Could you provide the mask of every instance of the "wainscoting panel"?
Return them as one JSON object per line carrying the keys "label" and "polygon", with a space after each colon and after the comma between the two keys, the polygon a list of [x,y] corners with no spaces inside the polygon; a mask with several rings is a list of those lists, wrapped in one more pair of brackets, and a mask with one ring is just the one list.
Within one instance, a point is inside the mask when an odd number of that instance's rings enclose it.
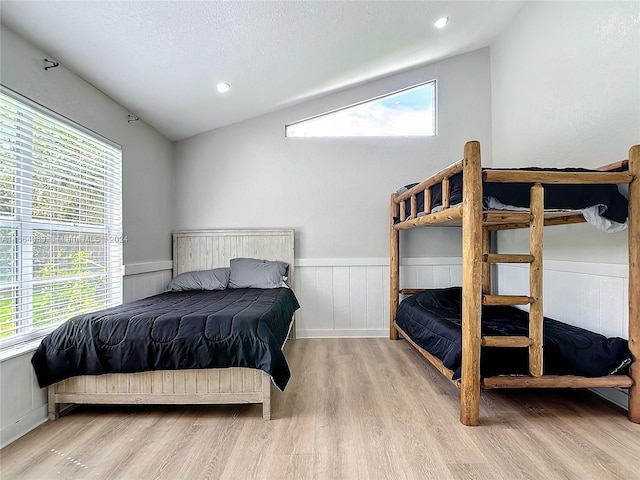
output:
{"label": "wainscoting panel", "polygon": [[[544,262],[543,287],[543,295],[544,315],[561,321],[597,332],[609,337],[620,337],[628,339],[629,310],[628,301],[628,291],[629,285],[627,265],[580,262],[554,261],[548,260]],[[528,266],[516,265],[499,265],[497,269],[497,282],[499,294],[528,294]],[[628,409],[628,389],[614,388],[593,388],[592,391],[623,408]]]}
{"label": "wainscoting panel", "polygon": [[366,306],[367,315],[365,328],[369,330],[374,329],[388,329],[388,316],[385,312],[389,312],[389,295],[380,294],[380,292],[389,292],[389,284],[388,269],[381,269],[374,266],[370,267],[366,268],[366,297],[367,301]]}
{"label": "wainscoting panel", "polygon": [[[544,264],[543,287],[543,302],[545,315],[569,324],[578,326],[610,336],[628,337],[628,266],[622,265],[595,264],[547,260]],[[528,295],[529,291],[528,278],[529,273],[528,266],[516,265],[499,265],[497,271],[498,293]]]}
{"label": "wainscoting panel", "polygon": [[[39,342],[31,342],[28,347],[21,350],[19,354],[8,356],[0,360],[0,449],[47,420],[48,415],[46,390],[39,388],[30,360]],[[123,298],[125,302],[156,294],[162,292],[171,278],[171,261],[165,261],[146,264],[126,265],[125,269],[126,275],[123,280]]]}
{"label": "wainscoting panel", "polygon": [[[296,278],[295,291],[302,308],[296,313],[297,336],[301,338],[367,337],[384,337],[388,335],[389,308],[389,261],[385,258],[358,259],[296,259]],[[402,288],[433,288],[459,285],[461,281],[461,260],[457,257],[451,258],[411,258],[403,259],[400,272]]]}
{"label": "wainscoting panel", "polygon": [[128,275],[123,278],[123,303],[158,294],[163,292],[172,277],[172,270],[168,269],[155,271],[144,272]]}
{"label": "wainscoting panel", "polygon": [[46,421],[48,412],[46,391],[39,388],[30,360],[34,350],[9,358],[0,361],[0,394],[1,398],[0,407],[0,449],[34,428]]}

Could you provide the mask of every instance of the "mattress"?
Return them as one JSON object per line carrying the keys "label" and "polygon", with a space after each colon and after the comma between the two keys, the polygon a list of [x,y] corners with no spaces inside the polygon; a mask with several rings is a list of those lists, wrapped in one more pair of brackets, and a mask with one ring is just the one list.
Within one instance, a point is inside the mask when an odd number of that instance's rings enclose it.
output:
{"label": "mattress", "polygon": [[41,388],[70,377],[81,375],[98,375],[108,373],[127,373],[154,370],[165,370],[234,367],[246,367],[260,369],[272,376],[275,385],[283,391],[290,377],[290,371],[282,349],[290,328],[293,312],[300,307],[294,294],[289,288],[257,289],[248,288],[213,291],[194,290],[164,293],[100,311],[71,318],[43,339],[31,360]]}
{"label": "mattress", "polygon": [[[460,287],[426,290],[406,298],[401,302],[397,310],[396,323],[414,342],[441,360],[446,367],[454,372],[452,379],[459,379],[462,355],[461,315],[462,303],[462,291]],[[632,361],[627,340],[617,337],[609,338],[582,328],[566,324],[544,316],[543,327],[544,337],[543,372],[548,375],[574,375],[590,377],[604,376],[616,373],[625,373]],[[528,375],[528,348],[482,347],[481,360],[481,377],[501,375]],[[482,306],[482,335],[528,335],[528,312],[509,306]]]}
{"label": "mattress", "polygon": [[[628,200],[619,190],[617,185],[601,184],[553,184],[544,184],[544,210],[555,210],[583,211],[589,208],[607,221],[619,225],[624,225],[628,215]],[[528,208],[530,204],[530,190],[533,184],[525,183],[483,182],[483,196],[485,208],[495,208],[491,205],[502,205],[502,208]],[[450,205],[455,205],[462,202],[463,187],[463,175],[461,171],[450,178]],[[432,210],[437,211],[442,204],[442,184],[436,184],[431,189]],[[541,171],[574,172],[589,172],[594,170],[576,168],[554,169],[543,169],[535,167],[529,167],[524,170]],[[416,196],[418,212],[424,212],[424,192],[419,192]],[[398,190],[400,194],[418,184],[414,183],[405,186]],[[410,199],[406,199],[405,204],[405,210],[408,215],[411,211]]]}

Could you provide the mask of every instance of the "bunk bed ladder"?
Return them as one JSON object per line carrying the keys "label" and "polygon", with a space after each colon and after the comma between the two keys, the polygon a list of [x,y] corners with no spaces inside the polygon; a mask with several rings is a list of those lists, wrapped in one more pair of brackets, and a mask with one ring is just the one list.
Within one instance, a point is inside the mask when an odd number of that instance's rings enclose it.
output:
{"label": "bunk bed ladder", "polygon": [[[543,373],[543,319],[542,296],[542,252],[544,217],[544,189],[540,183],[535,183],[531,189],[530,214],[529,226],[530,232],[530,254],[496,254],[490,253],[490,243],[489,230],[484,226],[483,243],[483,294],[482,301],[483,305],[529,305],[529,336],[483,336],[481,340],[482,346],[497,347],[527,347],[529,351],[529,366],[530,374],[534,377],[541,377]],[[530,267],[530,296],[510,295],[490,295],[490,276],[489,271],[490,265],[496,263],[528,263]]]}

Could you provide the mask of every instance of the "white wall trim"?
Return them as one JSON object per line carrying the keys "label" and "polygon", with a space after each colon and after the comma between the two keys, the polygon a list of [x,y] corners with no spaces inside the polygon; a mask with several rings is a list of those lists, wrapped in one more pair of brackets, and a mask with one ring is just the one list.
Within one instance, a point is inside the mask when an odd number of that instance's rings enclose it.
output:
{"label": "white wall trim", "polygon": [[436,266],[441,265],[462,265],[462,257],[408,257],[400,259],[400,266],[421,266],[425,265],[427,266],[432,265]]}
{"label": "white wall trim", "polygon": [[124,275],[134,275],[147,273],[167,270],[171,270],[173,267],[173,262],[170,260],[165,260],[163,261],[159,261],[142,263],[128,264],[124,266]]}
{"label": "white wall trim", "polygon": [[308,258],[310,259],[301,258],[299,259],[295,259],[295,267],[325,267],[348,266],[389,266],[389,258]]}
{"label": "white wall trim", "polygon": [[[295,259],[296,267],[326,267],[357,266],[390,266],[389,257],[381,257],[379,258],[306,258]],[[408,257],[401,259],[401,265],[461,265],[462,261],[461,257]]]}
{"label": "white wall trim", "polygon": [[42,336],[30,341],[18,344],[14,346],[4,349],[0,351],[0,363],[7,360],[23,355],[32,353],[37,349],[40,344],[42,339],[45,335],[43,334]]}
{"label": "white wall trim", "polygon": [[[552,260],[545,260],[542,265],[545,274],[544,315],[609,336],[628,338],[628,264],[616,264]],[[498,266],[498,274],[499,292],[507,294],[517,294],[527,290],[528,274],[528,265],[511,264]],[[590,388],[593,392],[623,409],[628,410],[628,390],[616,388]]]}
{"label": "white wall trim", "polygon": [[629,272],[628,265],[620,264],[599,263],[552,260],[543,261],[543,268],[548,270],[593,275],[599,275],[611,277],[628,278]]}
{"label": "white wall trim", "polygon": [[[572,273],[622,278],[628,278],[629,274],[628,264],[617,264],[599,263],[555,260],[543,260],[543,270]],[[529,268],[529,264],[509,264],[509,267],[518,268]]]}
{"label": "white wall trim", "polygon": [[[543,264],[544,270],[606,276],[611,277],[628,278],[628,264],[618,264],[554,260],[544,260]],[[305,258],[295,259],[296,267],[330,267],[353,266],[389,266],[389,257],[379,258]],[[408,257],[401,259],[401,266],[444,265],[462,265],[462,257]],[[513,264],[509,266],[520,268],[529,268],[528,265]]]}
{"label": "white wall trim", "polygon": [[296,338],[384,338],[389,336],[389,329],[296,329]]}

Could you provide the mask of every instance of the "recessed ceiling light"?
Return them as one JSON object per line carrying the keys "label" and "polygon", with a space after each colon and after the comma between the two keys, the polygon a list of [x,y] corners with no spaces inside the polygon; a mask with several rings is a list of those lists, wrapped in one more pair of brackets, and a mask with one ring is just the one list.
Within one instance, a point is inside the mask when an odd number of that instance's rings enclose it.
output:
{"label": "recessed ceiling light", "polygon": [[436,21],[434,25],[435,25],[436,28],[441,29],[448,23],[448,17],[442,17]]}
{"label": "recessed ceiling light", "polygon": [[217,84],[217,88],[218,92],[223,93],[227,92],[230,88],[230,84],[225,82],[221,83],[219,83]]}

